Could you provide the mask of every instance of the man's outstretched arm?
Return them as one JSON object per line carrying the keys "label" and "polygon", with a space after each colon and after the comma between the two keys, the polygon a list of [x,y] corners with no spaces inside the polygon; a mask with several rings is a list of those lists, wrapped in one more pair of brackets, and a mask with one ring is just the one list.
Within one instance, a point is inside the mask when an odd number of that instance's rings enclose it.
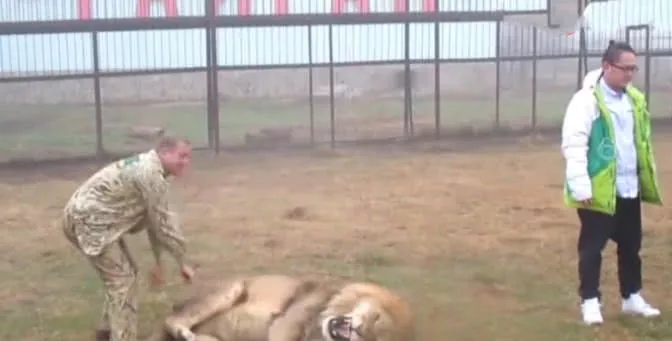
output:
{"label": "man's outstretched arm", "polygon": [[158,172],[142,176],[138,182],[139,187],[147,204],[147,212],[150,223],[147,229],[150,242],[157,264],[160,264],[162,251],[165,249],[172,255],[177,262],[179,266],[183,266],[185,262],[186,243],[175,212],[171,210],[168,198],[168,192],[169,186],[168,181]]}

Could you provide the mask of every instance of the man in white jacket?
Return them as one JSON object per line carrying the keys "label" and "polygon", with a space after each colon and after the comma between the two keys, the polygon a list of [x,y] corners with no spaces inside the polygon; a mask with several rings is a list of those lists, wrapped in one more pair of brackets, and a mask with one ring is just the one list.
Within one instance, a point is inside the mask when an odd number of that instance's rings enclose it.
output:
{"label": "man in white jacket", "polygon": [[603,56],[601,69],[590,72],[584,79],[583,88],[574,95],[567,107],[562,130],[562,150],[566,163],[565,201],[571,207],[577,208],[580,224],[578,243],[579,294],[581,298],[581,312],[584,323],[589,325],[602,323],[600,286],[601,252],[610,238],[617,243],[618,273],[623,312],[647,317],[658,316],[661,312],[646,302],[640,293],[642,286],[641,261],[639,254],[642,237],[641,202],[662,204],[657,178],[650,134],[650,121],[644,95],[629,83],[637,69],[635,51],[627,44],[612,41]]}

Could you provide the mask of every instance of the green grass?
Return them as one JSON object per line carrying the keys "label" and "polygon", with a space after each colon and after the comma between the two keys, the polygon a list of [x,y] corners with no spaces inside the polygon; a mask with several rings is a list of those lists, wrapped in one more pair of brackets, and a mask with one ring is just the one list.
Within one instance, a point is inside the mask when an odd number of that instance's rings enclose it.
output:
{"label": "green grass", "polygon": [[[0,161],[15,158],[35,159],[74,156],[95,153],[96,139],[94,106],[76,105],[3,105],[0,109]],[[112,152],[144,149],[150,144],[126,136],[132,126],[162,127],[174,134],[190,138],[197,146],[207,146],[206,103],[169,103],[119,106],[104,106],[102,124],[104,149]],[[241,145],[246,133],[256,134],[261,129],[292,128],[294,141],[305,142],[310,140],[310,111],[307,99],[292,102],[252,101],[226,101],[220,103],[220,138],[224,145]],[[398,137],[403,136],[403,98],[368,100],[359,99],[352,101],[337,99],[334,122],[336,140],[347,140]],[[535,110],[529,95],[521,97],[503,92],[499,108],[499,125],[504,128],[520,128],[532,126],[534,112],[537,126],[560,126],[566,104],[571,96],[571,88],[565,93],[539,92]],[[471,129],[479,131],[492,129],[496,124],[496,104],[492,93],[480,99],[453,99],[445,95],[441,101],[440,121],[442,131]],[[415,134],[428,135],[435,132],[435,112],[433,98],[416,98],[413,103]],[[328,100],[320,98],[315,101],[313,121],[315,142],[329,142],[331,115]],[[662,117],[672,116],[672,100],[664,94],[652,94],[651,109],[655,116]]]}
{"label": "green grass", "polygon": [[[558,276],[548,272],[546,261],[506,257],[496,261],[497,254],[437,258],[433,264],[403,264],[399,256],[387,258],[383,263],[362,261],[345,262],[341,259],[318,259],[294,258],[276,261],[251,259],[220,250],[207,250],[222,257],[229,255],[225,273],[320,273],[353,280],[368,280],[384,284],[411,298],[417,317],[421,340],[478,340],[527,341],[547,339],[572,341],[613,340],[672,340],[672,324],[664,318],[649,321],[616,316],[611,308],[608,313],[609,325],[601,330],[588,328],[578,322],[573,288],[564,276]],[[69,254],[47,269],[51,272],[38,271],[21,279],[42,289],[40,295],[31,302],[15,304],[4,312],[0,328],[0,335],[7,339],[54,341],[63,340],[86,340],[98,320],[102,298],[99,281],[83,262]],[[148,292],[147,285],[143,284],[144,293],[141,304],[141,335],[147,335],[156,323],[170,308],[170,298],[176,294],[180,285],[174,282],[163,292]],[[628,334],[627,338],[612,338],[615,329],[617,334]],[[228,263],[237,260],[241,262],[236,268]],[[134,252],[140,255],[146,253],[144,248]],[[149,264],[144,261],[143,269],[149,269]]]}

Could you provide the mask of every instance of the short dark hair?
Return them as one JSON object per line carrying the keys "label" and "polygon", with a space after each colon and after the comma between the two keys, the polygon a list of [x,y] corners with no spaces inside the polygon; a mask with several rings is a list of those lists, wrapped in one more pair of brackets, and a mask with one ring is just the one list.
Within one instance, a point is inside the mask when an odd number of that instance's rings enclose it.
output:
{"label": "short dark hair", "polygon": [[191,145],[190,141],[186,139],[182,138],[177,138],[168,136],[165,136],[161,137],[156,146],[156,151],[161,152],[171,150],[178,146],[178,144],[182,143],[187,145]]}
{"label": "short dark hair", "polygon": [[604,52],[602,58],[602,62],[613,63],[618,62],[622,53],[625,52],[629,52],[635,54],[637,53],[635,51],[629,43],[610,40],[607,48]]}

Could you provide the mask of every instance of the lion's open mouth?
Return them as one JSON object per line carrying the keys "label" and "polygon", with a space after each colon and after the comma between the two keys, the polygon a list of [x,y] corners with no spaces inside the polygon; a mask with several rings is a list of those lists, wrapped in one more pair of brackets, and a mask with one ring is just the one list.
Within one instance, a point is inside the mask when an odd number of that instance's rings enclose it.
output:
{"label": "lion's open mouth", "polygon": [[328,322],[328,330],[329,334],[334,341],[348,341],[351,339],[352,329],[352,321],[351,317],[341,316],[331,318]]}

